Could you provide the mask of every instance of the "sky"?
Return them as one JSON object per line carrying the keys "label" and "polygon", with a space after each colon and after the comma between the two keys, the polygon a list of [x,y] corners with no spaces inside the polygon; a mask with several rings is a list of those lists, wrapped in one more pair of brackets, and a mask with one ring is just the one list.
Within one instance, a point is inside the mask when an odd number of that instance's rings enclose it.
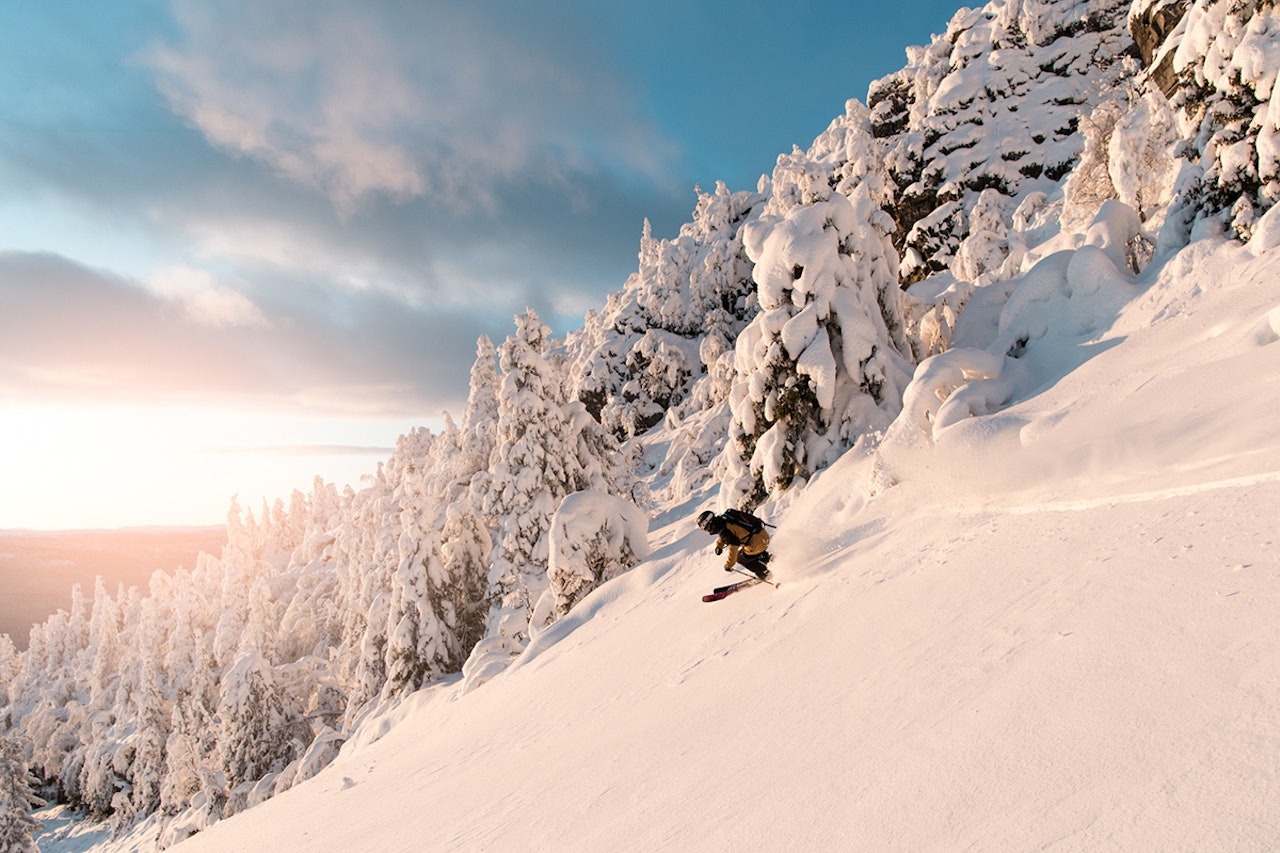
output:
{"label": "sky", "polygon": [[222,523],[234,495],[247,509],[309,488],[314,476],[355,488],[410,427],[439,427],[443,411],[461,416],[478,336],[502,342],[515,314],[532,307],[558,335],[573,329],[632,273],[645,217],[658,237],[672,237],[694,208],[694,186],[750,189],[792,145],[806,146],[872,81],[905,65],[905,47],[929,42],[959,6],[949,2],[658,2],[627,4],[590,0],[436,2],[432,0],[140,0],[102,5],[66,0],[13,0],[0,6],[0,523],[0,528],[60,529]]}

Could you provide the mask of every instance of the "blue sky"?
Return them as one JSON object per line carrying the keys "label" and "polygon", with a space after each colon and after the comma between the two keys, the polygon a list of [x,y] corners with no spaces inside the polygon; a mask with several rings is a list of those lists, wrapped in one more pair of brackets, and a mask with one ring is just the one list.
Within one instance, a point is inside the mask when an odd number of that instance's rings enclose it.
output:
{"label": "blue sky", "polygon": [[[635,5],[569,0],[538,3],[164,0],[116,3],[16,0],[0,5],[0,306],[0,393],[15,434],[0,452],[26,459],[58,450],[38,445],[46,423],[75,421],[110,446],[131,446],[149,421],[189,435],[192,451],[215,452],[229,475],[225,445],[241,446],[260,472],[273,449],[297,445],[305,452],[275,453],[339,481],[369,470],[402,430],[462,409],[476,336],[505,337],[515,313],[532,306],[558,333],[570,330],[634,271],[642,221],[648,216],[658,236],[672,236],[693,208],[693,186],[750,188],[793,143],[804,147],[874,79],[905,65],[905,48],[942,31],[957,6],[939,2],[653,2]],[[88,477],[101,447],[40,484],[15,484],[0,502],[0,528],[196,522],[227,503],[230,486],[192,468],[192,491],[212,496],[180,514],[170,493],[148,510],[144,493],[179,488],[170,479],[144,480],[137,507],[96,514],[126,471],[143,471],[145,457]],[[242,423],[234,442],[220,442],[229,422]],[[70,513],[71,492],[90,508]]]}

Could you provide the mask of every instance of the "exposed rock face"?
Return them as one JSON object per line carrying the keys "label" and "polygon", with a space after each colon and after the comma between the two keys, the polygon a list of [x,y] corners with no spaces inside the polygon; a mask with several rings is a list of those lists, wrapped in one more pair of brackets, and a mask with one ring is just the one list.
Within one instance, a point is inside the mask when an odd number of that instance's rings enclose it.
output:
{"label": "exposed rock face", "polygon": [[1136,0],[1131,9],[1129,19],[1129,29],[1150,77],[1168,97],[1172,94],[1176,78],[1173,66],[1174,46],[1166,43],[1184,18],[1191,0]]}

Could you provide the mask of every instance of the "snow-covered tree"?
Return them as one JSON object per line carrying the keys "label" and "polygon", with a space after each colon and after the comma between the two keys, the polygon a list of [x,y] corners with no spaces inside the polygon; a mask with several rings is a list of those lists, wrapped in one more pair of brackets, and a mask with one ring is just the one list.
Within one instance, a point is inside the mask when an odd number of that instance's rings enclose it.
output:
{"label": "snow-covered tree", "polygon": [[[582,331],[572,334],[567,341],[572,392],[605,427],[621,439],[641,434],[660,421],[667,411],[690,400],[697,383],[732,346],[733,340],[755,311],[750,263],[742,247],[741,230],[764,201],[760,193],[732,192],[719,182],[714,193],[699,192],[693,218],[673,240],[657,240],[646,220],[641,239],[638,269],[619,292],[610,296],[603,311],[587,315]],[[702,387],[701,407],[709,395],[723,400],[728,384]]]}
{"label": "snow-covered tree", "polygon": [[471,369],[468,402],[460,429],[458,453],[452,469],[458,492],[450,491],[444,495],[446,505],[451,505],[466,490],[467,498],[474,507],[483,504],[484,480],[488,472],[495,442],[498,418],[498,399],[499,381],[496,350],[488,336],[481,336],[477,342],[476,358]]}
{"label": "snow-covered tree", "polygon": [[596,491],[581,491],[568,496],[561,503],[552,521],[550,533],[550,560],[549,577],[554,598],[553,613],[555,619],[562,618],[581,600],[593,590],[648,556],[648,517],[632,502]]}
{"label": "snow-covered tree", "polygon": [[[164,754],[165,764],[159,791],[160,806],[168,814],[178,813],[200,789],[203,781],[202,768],[212,761],[217,730],[213,720],[217,705],[217,673],[212,654],[212,641],[190,596],[178,598],[187,605],[176,609],[174,629],[171,633],[167,669],[174,690]],[[213,560],[206,554],[201,562]]]}
{"label": "snow-covered tree", "polygon": [[897,222],[894,241],[902,257],[900,277],[906,286],[950,268],[968,232],[968,210],[981,192],[991,189],[1015,201],[1027,190],[1048,187],[1071,172],[1084,146],[1077,126],[1114,82],[1134,74],[1134,65],[1125,62],[1133,43],[1127,27],[1130,0],[1077,0],[1049,3],[995,0],[980,8],[961,8],[928,46],[907,48],[907,66],[873,83],[868,91],[871,125],[895,191],[885,207]]}
{"label": "snow-covered tree", "polygon": [[299,754],[305,744],[300,737],[301,712],[281,687],[273,668],[261,654],[250,650],[241,656],[222,680],[217,711],[219,766],[225,777],[229,791],[282,769]]}
{"label": "snow-covered tree", "polygon": [[5,709],[17,700],[17,686],[22,664],[12,638],[7,634],[0,634],[0,730],[8,727],[9,721],[4,713]]}
{"label": "snow-covered tree", "polygon": [[[754,263],[761,312],[738,338],[735,357],[736,378],[730,396],[733,417],[726,457],[726,500],[752,506],[829,464],[864,432],[885,426],[900,406],[900,395],[910,378],[910,348],[906,345],[897,282],[897,256],[891,242],[893,222],[871,197],[881,190],[867,110],[851,101],[845,118],[837,122],[810,152],[797,152],[780,159],[773,178],[774,194],[760,219],[745,227],[745,246]],[[847,159],[851,154],[865,158],[855,164]]]}
{"label": "snow-covered tree", "polygon": [[446,506],[444,524],[441,530],[440,561],[440,576],[432,585],[435,608],[456,642],[460,658],[453,670],[457,670],[484,634],[488,600],[486,596],[488,569],[492,546],[489,534],[471,502],[460,500]]}
{"label": "snow-covered tree", "polygon": [[122,651],[119,634],[121,629],[119,605],[106,589],[101,576],[96,579],[90,627],[91,645],[90,693],[89,698],[91,706],[98,709],[106,708],[115,701],[116,683],[119,675]]}
{"label": "snow-covered tree", "polygon": [[139,632],[139,647],[145,650],[140,663],[139,684],[131,699],[131,713],[135,727],[130,743],[133,755],[130,773],[131,788],[128,811],[133,814],[148,815],[159,808],[166,759],[165,750],[169,735],[169,725],[172,712],[166,694],[163,649],[165,634],[155,613],[156,603],[149,600]]}
{"label": "snow-covered tree", "polygon": [[547,359],[549,330],[531,309],[516,317],[516,330],[500,348],[502,379],[499,396],[496,444],[491,459],[492,482],[484,512],[497,522],[498,541],[489,580],[489,598],[493,603],[487,636],[499,641],[505,654],[516,654],[528,640],[527,627],[533,604],[546,586],[547,551],[544,536],[558,499],[570,491],[572,473],[564,449],[572,444],[571,424],[564,411],[566,396],[563,383]]}
{"label": "snow-covered tree", "polygon": [[30,772],[24,748],[13,735],[3,733],[0,737],[0,853],[39,853],[33,838],[33,832],[40,828],[40,823],[31,814],[32,808],[45,805],[44,801],[33,792],[37,781]]}
{"label": "snow-covered tree", "polygon": [[217,623],[214,635],[214,647],[217,664],[225,671],[234,663],[240,647],[248,617],[248,597],[256,572],[256,559],[252,513],[248,514],[247,524],[237,502],[233,500],[227,516],[228,543],[224,548],[220,562],[222,573],[221,585],[218,591]]}
{"label": "snow-covered tree", "polygon": [[516,330],[500,348],[501,381],[495,446],[491,458],[482,512],[496,532],[486,598],[490,604],[484,639],[473,651],[462,671],[472,685],[487,677],[476,674],[501,668],[527,644],[533,607],[549,584],[547,533],[553,513],[562,497],[585,488],[627,493],[633,490],[634,474],[626,471],[625,457],[619,456],[617,442],[589,416],[582,402],[569,400],[563,379],[564,363],[552,351],[548,329],[531,309],[516,318]]}
{"label": "snow-covered tree", "polygon": [[[439,560],[435,530],[427,524],[431,519],[424,504],[425,495],[417,490],[413,496],[405,495],[401,503],[401,531],[397,546],[399,563],[391,579],[387,628],[386,673],[383,696],[392,697],[415,690],[432,677],[443,675],[448,669],[451,657],[444,629],[432,606],[429,577]],[[420,490],[422,484],[411,480],[407,487]]]}
{"label": "snow-covered tree", "polygon": [[[1188,224],[1199,217],[1224,222],[1235,235],[1248,239],[1259,217],[1280,198],[1280,100],[1276,94],[1277,69],[1273,60],[1280,23],[1280,9],[1270,2],[1231,2],[1227,0],[1198,0],[1189,4],[1180,25],[1156,49],[1153,61],[1157,66],[1171,56],[1172,83],[1166,91],[1179,117],[1181,138],[1187,143],[1180,150],[1190,169],[1183,185],[1183,198],[1171,218],[1184,228],[1183,239],[1189,235]],[[1134,16],[1157,5],[1145,0],[1135,4]]]}

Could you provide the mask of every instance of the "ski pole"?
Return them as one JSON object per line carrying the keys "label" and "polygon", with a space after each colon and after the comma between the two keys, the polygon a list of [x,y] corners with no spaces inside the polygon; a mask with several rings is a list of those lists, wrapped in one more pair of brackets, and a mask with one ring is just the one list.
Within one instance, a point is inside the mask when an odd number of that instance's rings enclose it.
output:
{"label": "ski pole", "polygon": [[732,571],[743,575],[754,580],[769,584],[775,587],[779,586],[778,582],[776,582],[763,578],[761,578],[753,573],[735,567]]}

